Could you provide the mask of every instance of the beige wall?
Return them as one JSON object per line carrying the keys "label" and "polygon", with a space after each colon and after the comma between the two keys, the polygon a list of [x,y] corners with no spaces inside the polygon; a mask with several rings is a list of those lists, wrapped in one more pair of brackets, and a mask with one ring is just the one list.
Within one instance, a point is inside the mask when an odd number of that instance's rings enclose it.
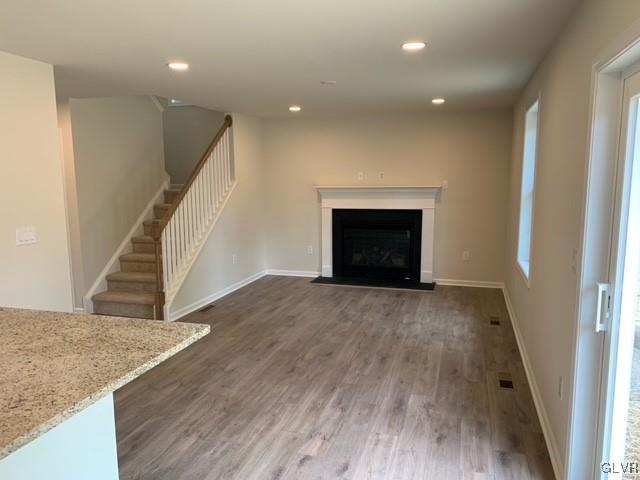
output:
{"label": "beige wall", "polygon": [[162,122],[162,113],[151,99],[145,96],[136,96],[69,100],[73,141],[73,154],[75,166],[79,228],[81,244],[83,293],[87,292],[153,197],[165,180]]}
{"label": "beige wall", "polygon": [[[204,247],[189,273],[171,308],[172,312],[191,310],[225,289],[265,270],[264,227],[264,203],[262,154],[263,150],[263,128],[261,120],[238,114],[233,114],[233,129],[237,184]],[[233,265],[232,258],[233,254],[237,254],[237,263]]]}
{"label": "beige wall", "polygon": [[61,100],[57,105],[59,128],[62,138],[64,185],[69,233],[69,242],[72,272],[72,280],[74,291],[74,308],[83,309],[84,282],[79,220],[77,192],[72,130],[71,125],[71,114],[68,100]]}
{"label": "beige wall", "polygon": [[[506,109],[460,112],[429,112],[400,115],[385,115],[343,118],[270,120],[266,122],[265,138],[266,146],[265,180],[267,187],[267,256],[269,269],[308,271],[320,271],[320,209],[314,185],[342,185],[365,184],[410,185],[450,183],[436,206],[434,277],[441,279],[502,282],[503,275],[508,168],[512,141],[512,111]],[[466,250],[470,251],[470,261],[463,261],[461,253]],[[360,170],[366,177],[362,183],[356,179]],[[378,179],[378,171],[385,171],[384,181]],[[313,254],[307,254],[307,245],[313,246]]]}
{"label": "beige wall", "polygon": [[[3,152],[0,160],[3,182],[0,191],[0,230],[0,305],[60,311],[72,311],[72,292],[64,193],[60,138],[57,125],[53,66],[0,52],[0,142]],[[37,232],[38,242],[33,245],[16,247],[15,229],[21,226],[34,226]]]}
{"label": "beige wall", "polygon": [[[511,170],[506,275],[507,290],[512,302],[525,345],[550,423],[561,462],[565,462],[570,409],[568,393],[561,401],[557,394],[559,376],[563,376],[567,386],[571,377],[576,303],[576,273],[572,266],[573,250],[578,248],[582,213],[584,174],[586,156],[592,65],[607,46],[640,15],[640,3],[630,0],[592,0],[582,5],[523,93],[515,111],[514,151]],[[515,264],[517,241],[518,211],[522,154],[524,110],[537,96],[541,91],[539,153],[537,170],[531,260],[531,288],[527,287]]]}
{"label": "beige wall", "polygon": [[178,107],[165,107],[163,112],[165,160],[166,170],[170,177],[173,184],[181,184],[185,182],[204,153],[215,135],[223,123],[225,114],[207,109],[194,106],[180,106]]}

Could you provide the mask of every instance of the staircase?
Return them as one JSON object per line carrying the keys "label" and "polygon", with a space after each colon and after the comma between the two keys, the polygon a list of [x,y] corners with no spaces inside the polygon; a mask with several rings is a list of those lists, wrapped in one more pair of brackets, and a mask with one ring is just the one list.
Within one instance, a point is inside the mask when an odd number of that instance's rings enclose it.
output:
{"label": "staircase", "polygon": [[106,278],[108,289],[92,297],[94,314],[156,319],[168,318],[169,307],[215,224],[236,184],[231,134],[232,118],[228,116],[182,189],[164,191],[164,203],[154,205],[153,219],[143,222],[144,235],[131,238],[132,252],[119,256],[120,271],[108,274]]}
{"label": "staircase", "polygon": [[106,275],[108,290],[97,294],[92,297],[94,314],[155,319],[155,300],[157,287],[156,276],[156,262],[153,230],[168,212],[181,191],[167,189],[164,193],[164,203],[156,204],[153,210],[154,219],[143,222],[144,235],[131,238],[132,252],[119,257],[120,271]]}

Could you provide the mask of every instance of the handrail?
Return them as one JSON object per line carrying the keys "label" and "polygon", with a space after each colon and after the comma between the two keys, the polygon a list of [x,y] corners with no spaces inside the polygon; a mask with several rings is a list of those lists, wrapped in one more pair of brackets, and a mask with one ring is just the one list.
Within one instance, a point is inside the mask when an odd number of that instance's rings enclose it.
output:
{"label": "handrail", "polygon": [[212,152],[222,138],[227,129],[232,126],[232,118],[230,115],[226,115],[223,125],[221,127],[205,152],[195,167],[186,183],[182,187],[180,192],[173,202],[171,206],[158,225],[154,230],[154,237],[160,238],[160,236],[173,216],[180,203],[204,166]]}
{"label": "handrail", "polygon": [[[156,270],[156,288],[154,306],[154,319],[164,319],[165,296],[167,288],[174,289],[175,273],[175,267],[169,276],[167,265],[167,258],[172,253],[166,250],[165,242],[172,242],[173,247],[168,249],[175,253],[177,247],[175,240],[171,240],[176,228],[176,224],[183,225],[185,207],[193,208],[193,192],[186,201],[187,205],[181,209],[176,221],[171,222],[193,185],[195,194],[204,201],[203,185],[207,185],[211,188],[210,192],[214,195],[220,195],[218,188],[228,189],[231,181],[235,178],[233,164],[229,164],[229,168],[222,166],[216,172],[216,165],[223,165],[219,163],[215,164],[211,157],[218,155],[216,148],[223,138],[226,138],[221,147],[229,156],[229,150],[226,146],[229,138],[224,136],[232,124],[232,117],[227,114],[223,124],[215,136],[176,197],[173,201],[170,208],[160,221],[152,227],[152,235],[154,247]],[[204,228],[202,223],[204,216],[201,216],[199,222],[195,221],[196,228]],[[217,198],[212,211],[216,209],[221,198]],[[204,167],[207,166],[207,171],[200,175]],[[165,232],[165,228],[171,223],[171,228]],[[182,250],[180,261],[185,257]],[[213,184],[206,184],[209,180]],[[183,265],[183,269],[189,268]],[[216,176],[216,180],[211,179]],[[201,213],[205,211],[201,209]]]}

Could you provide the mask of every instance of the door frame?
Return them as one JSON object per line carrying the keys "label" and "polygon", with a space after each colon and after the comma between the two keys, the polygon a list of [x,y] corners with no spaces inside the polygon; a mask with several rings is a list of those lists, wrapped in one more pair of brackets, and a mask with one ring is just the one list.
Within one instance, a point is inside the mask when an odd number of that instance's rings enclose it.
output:
{"label": "door frame", "polygon": [[602,433],[592,420],[601,416],[602,394],[602,362],[605,357],[605,336],[595,333],[597,282],[607,281],[608,275],[614,216],[612,208],[615,203],[615,186],[619,151],[625,74],[631,66],[640,61],[640,20],[620,36],[593,65],[592,74],[587,158],[585,171],[583,209],[579,250],[577,296],[574,328],[573,363],[570,396],[570,423],[567,439],[564,478],[570,480],[600,478],[600,459],[596,459],[596,452],[600,452]]}
{"label": "door frame", "polygon": [[602,363],[602,372],[598,421],[599,426],[596,453],[604,461],[623,461],[612,456],[610,443],[612,432],[614,408],[614,395],[618,384],[620,333],[620,323],[614,320],[622,315],[621,309],[624,286],[628,224],[630,210],[629,197],[631,193],[634,160],[630,158],[630,131],[635,132],[638,127],[637,120],[638,103],[631,105],[626,82],[640,71],[640,62],[620,74],[623,86],[619,132],[619,140],[618,155],[615,167],[615,181],[610,243],[609,272],[607,282],[611,285],[609,293],[611,317],[603,336],[604,343]]}

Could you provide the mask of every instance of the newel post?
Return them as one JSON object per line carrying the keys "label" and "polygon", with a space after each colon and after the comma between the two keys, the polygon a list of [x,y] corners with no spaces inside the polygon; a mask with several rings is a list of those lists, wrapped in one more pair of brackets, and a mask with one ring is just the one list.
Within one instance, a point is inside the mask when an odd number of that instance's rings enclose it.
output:
{"label": "newel post", "polygon": [[164,315],[165,295],[163,285],[162,263],[161,256],[161,234],[158,225],[154,225],[153,232],[153,238],[155,258],[155,266],[156,282],[154,310],[154,318],[160,320],[164,320]]}

